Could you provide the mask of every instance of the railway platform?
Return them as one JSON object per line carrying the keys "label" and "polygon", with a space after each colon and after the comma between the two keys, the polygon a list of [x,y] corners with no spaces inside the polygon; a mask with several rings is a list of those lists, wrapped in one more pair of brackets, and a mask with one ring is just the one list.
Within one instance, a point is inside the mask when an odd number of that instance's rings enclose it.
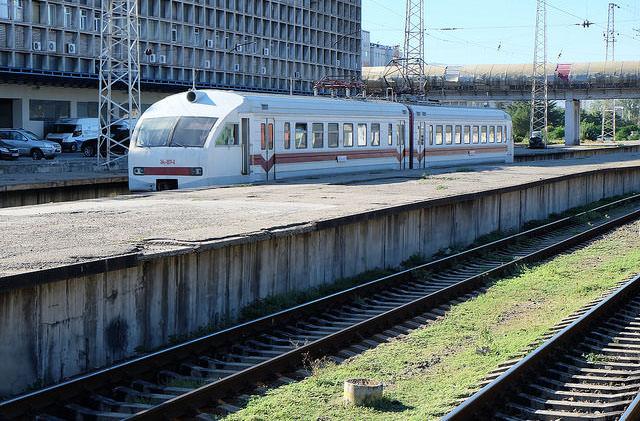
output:
{"label": "railway platform", "polygon": [[[133,356],[138,347],[153,348],[165,344],[169,336],[185,334],[206,325],[236,318],[244,306],[271,295],[315,287],[378,267],[395,267],[415,253],[428,257],[442,249],[468,246],[481,236],[497,231],[507,232],[521,229],[525,223],[605,198],[640,191],[640,153],[618,153],[580,159],[548,160],[506,165],[481,165],[448,169],[377,172],[301,179],[268,184],[170,191],[0,209],[0,249],[4,250],[0,264],[0,320],[20,318],[21,324],[0,323],[0,336],[13,346],[0,351],[0,371],[7,374],[0,395],[20,392],[36,378],[49,383]],[[35,339],[23,332],[35,332]],[[33,348],[34,340],[42,346]]]}

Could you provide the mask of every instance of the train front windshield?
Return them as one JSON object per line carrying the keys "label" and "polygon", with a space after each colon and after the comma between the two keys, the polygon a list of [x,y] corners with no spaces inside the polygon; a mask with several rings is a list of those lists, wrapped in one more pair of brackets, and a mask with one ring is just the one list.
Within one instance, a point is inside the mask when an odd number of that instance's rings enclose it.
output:
{"label": "train front windshield", "polygon": [[140,124],[135,142],[136,146],[141,147],[203,147],[217,119],[212,117],[158,117],[144,119]]}

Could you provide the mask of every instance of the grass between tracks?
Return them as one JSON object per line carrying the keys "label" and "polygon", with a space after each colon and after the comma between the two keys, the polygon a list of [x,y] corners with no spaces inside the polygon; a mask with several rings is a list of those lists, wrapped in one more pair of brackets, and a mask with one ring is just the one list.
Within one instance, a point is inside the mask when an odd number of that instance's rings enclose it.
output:
{"label": "grass between tracks", "polygon": [[[620,281],[640,271],[640,250],[639,223],[634,223],[598,239],[585,248],[570,255],[560,256],[538,266],[526,267],[510,278],[494,281],[484,294],[456,306],[443,318],[424,328],[371,349],[338,365],[326,360],[308,363],[312,376],[303,381],[268,390],[264,395],[251,397],[243,410],[225,418],[231,420],[391,420],[420,420],[437,419],[456,406],[456,400],[476,390],[475,384],[500,363],[509,359],[528,344],[535,341],[552,326]],[[342,402],[343,380],[355,377],[366,377],[381,380],[385,385],[384,398],[371,406],[359,407],[345,406]]]}

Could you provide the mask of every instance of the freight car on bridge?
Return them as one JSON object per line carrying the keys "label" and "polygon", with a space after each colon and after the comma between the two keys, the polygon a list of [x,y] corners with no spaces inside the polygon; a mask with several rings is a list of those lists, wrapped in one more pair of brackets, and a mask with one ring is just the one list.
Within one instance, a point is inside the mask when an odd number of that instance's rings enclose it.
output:
{"label": "freight car on bridge", "polygon": [[510,116],[499,110],[406,105],[400,103],[354,99],[338,99],[231,92],[211,90],[197,90],[171,96],[156,103],[141,116],[135,129],[129,152],[129,185],[131,191],[145,191],[276,180],[294,177],[364,171],[438,167],[493,162],[513,162],[512,130]]}

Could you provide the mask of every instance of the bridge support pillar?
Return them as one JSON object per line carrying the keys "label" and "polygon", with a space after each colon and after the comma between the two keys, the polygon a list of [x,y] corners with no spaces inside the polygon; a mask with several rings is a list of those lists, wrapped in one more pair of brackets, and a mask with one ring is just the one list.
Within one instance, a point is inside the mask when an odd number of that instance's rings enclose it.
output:
{"label": "bridge support pillar", "polygon": [[580,145],[580,101],[573,99],[567,99],[565,107],[565,145],[569,146],[572,145]]}

